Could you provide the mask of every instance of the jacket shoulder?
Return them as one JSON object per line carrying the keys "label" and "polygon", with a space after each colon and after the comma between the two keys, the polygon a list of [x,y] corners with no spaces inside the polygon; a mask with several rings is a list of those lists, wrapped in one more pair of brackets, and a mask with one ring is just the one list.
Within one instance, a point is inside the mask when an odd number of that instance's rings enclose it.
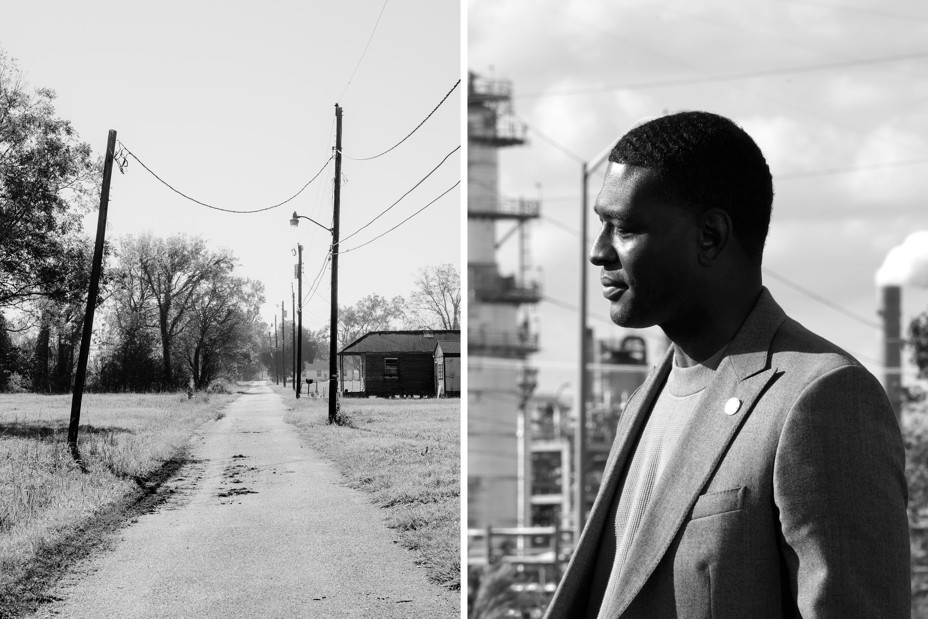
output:
{"label": "jacket shoulder", "polygon": [[792,373],[804,374],[810,381],[840,368],[849,367],[858,368],[864,372],[870,374],[854,356],[823,337],[809,330],[792,318],[787,317],[779,328],[771,342],[770,349],[773,365]]}

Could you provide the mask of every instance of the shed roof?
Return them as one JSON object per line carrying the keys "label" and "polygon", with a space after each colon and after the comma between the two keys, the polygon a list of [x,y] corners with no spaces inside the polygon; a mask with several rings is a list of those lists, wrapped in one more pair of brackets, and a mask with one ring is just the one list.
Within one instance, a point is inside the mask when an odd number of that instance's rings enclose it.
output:
{"label": "shed roof", "polygon": [[446,342],[460,342],[460,330],[405,330],[401,331],[375,331],[367,333],[342,349],[338,355],[349,355],[367,353],[422,353],[433,354],[437,342],[441,341],[444,351]]}
{"label": "shed roof", "polygon": [[436,347],[440,346],[443,354],[448,355],[460,355],[460,338],[452,340],[439,338]]}

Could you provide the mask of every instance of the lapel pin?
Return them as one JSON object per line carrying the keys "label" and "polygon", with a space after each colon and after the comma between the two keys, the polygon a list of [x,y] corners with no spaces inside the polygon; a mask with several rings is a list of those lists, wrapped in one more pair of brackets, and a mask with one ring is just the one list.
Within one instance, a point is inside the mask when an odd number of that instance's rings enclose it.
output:
{"label": "lapel pin", "polygon": [[724,409],[725,414],[729,415],[733,415],[739,411],[741,405],[741,401],[737,398],[730,398],[726,403]]}

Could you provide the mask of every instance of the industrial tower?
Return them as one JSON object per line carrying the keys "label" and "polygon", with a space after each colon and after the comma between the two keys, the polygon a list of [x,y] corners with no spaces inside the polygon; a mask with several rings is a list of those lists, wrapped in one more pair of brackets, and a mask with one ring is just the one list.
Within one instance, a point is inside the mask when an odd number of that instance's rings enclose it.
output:
{"label": "industrial tower", "polygon": [[[525,144],[526,128],[513,114],[511,81],[481,78],[471,72],[468,83],[468,266],[469,288],[468,311],[468,527],[499,527],[526,526],[529,522],[530,502],[525,483],[530,473],[526,468],[530,449],[529,432],[525,425],[525,406],[535,387],[536,370],[528,365],[527,356],[539,349],[534,307],[542,299],[539,279],[530,274],[529,222],[540,216],[540,200],[503,197],[498,189],[500,149]],[[515,274],[501,275],[496,251],[515,234],[519,243],[518,264]]]}

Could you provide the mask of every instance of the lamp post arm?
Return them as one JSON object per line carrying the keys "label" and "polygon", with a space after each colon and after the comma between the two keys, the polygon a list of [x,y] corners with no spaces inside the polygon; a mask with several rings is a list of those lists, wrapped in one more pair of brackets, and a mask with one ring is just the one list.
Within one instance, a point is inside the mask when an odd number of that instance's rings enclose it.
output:
{"label": "lamp post arm", "polygon": [[310,221],[320,227],[331,233],[332,232],[332,228],[327,227],[323,225],[315,220],[307,216],[299,215],[294,212],[292,220],[305,219]]}

